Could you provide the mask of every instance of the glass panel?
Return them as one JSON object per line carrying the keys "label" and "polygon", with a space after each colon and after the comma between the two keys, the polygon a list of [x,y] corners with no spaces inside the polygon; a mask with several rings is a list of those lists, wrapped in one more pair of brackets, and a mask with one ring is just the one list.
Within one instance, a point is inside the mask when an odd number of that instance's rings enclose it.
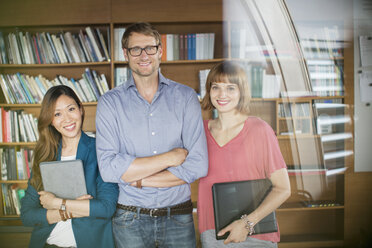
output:
{"label": "glass panel", "polygon": [[[310,11],[307,16],[315,15],[314,8],[305,9],[312,4],[302,1],[299,5],[296,0],[285,1],[281,0],[224,0],[224,15],[225,23],[224,32],[226,57],[238,61],[246,70],[250,83],[252,98],[250,115],[258,116],[267,122],[276,133],[282,153],[286,163],[290,177],[292,196],[280,207],[283,212],[279,211],[279,221],[284,216],[280,214],[295,211],[300,217],[287,220],[284,240],[290,241],[293,236],[304,235],[310,239],[313,229],[293,229],[296,219],[309,219],[309,226],[330,225],[323,232],[333,239],[343,239],[343,228],[339,226],[343,221],[344,187],[344,172],[350,165],[353,153],[352,142],[350,108],[344,101],[344,48],[348,45],[345,39],[347,35],[341,18],[334,20],[324,20],[318,15],[315,21],[302,19],[299,13]],[[314,207],[320,210],[327,209],[328,213],[310,214],[307,209]],[[318,217],[327,214],[335,218],[330,221]],[[323,0],[318,6],[336,5],[334,0],[324,5]]]}

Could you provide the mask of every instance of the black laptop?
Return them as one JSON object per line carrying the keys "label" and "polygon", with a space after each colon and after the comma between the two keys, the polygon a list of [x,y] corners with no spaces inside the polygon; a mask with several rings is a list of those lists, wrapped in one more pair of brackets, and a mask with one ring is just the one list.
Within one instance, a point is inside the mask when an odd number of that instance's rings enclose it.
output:
{"label": "black laptop", "polygon": [[[272,185],[270,179],[258,179],[260,180],[237,181],[233,182],[215,183],[212,187],[213,201],[215,225],[216,235],[216,239],[227,239],[229,232],[222,236],[217,236],[217,233],[222,229],[234,221],[239,219],[244,214],[248,214],[255,210],[261,203],[266,196],[271,190]],[[269,233],[277,231],[276,216],[274,211],[264,218],[254,226],[255,234]]]}

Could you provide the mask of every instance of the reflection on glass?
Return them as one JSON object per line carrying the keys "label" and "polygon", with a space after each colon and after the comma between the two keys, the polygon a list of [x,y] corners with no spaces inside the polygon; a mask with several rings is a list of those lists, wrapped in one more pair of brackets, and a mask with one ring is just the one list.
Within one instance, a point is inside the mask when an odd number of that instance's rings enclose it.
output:
{"label": "reflection on glass", "polygon": [[336,193],[343,190],[338,177],[347,169],[347,158],[353,155],[351,148],[352,136],[350,130],[351,119],[348,111],[349,107],[343,103],[344,90],[343,73],[343,60],[344,48],[346,44],[343,32],[343,24],[337,21],[324,21],[310,22],[294,20],[286,1],[278,0],[224,0],[224,18],[226,22],[224,33],[227,55],[231,59],[239,61],[245,68],[250,81],[252,98],[251,107],[251,115],[259,116],[271,125],[278,137],[279,143],[291,177],[292,196],[287,202],[286,206],[309,206],[326,202],[335,205],[343,204],[343,196]]}

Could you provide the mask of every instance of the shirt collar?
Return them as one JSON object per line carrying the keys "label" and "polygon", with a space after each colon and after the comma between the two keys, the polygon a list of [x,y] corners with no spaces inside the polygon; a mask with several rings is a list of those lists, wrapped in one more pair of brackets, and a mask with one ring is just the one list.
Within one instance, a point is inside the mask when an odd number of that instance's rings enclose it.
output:
{"label": "shirt collar", "polygon": [[[125,90],[127,90],[131,87],[135,87],[135,84],[133,76],[130,77],[130,78],[124,85]],[[170,85],[168,84],[170,83],[168,79],[163,76],[160,71],[159,69],[159,80],[160,84]]]}

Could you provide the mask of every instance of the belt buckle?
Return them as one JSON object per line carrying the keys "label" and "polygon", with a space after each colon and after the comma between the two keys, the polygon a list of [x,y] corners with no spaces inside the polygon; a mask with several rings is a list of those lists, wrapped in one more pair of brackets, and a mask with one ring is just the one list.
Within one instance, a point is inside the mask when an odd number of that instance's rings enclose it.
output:
{"label": "belt buckle", "polygon": [[155,212],[159,209],[156,208],[154,209],[150,209],[150,215],[149,213],[150,217],[157,217],[155,214],[154,216]]}

